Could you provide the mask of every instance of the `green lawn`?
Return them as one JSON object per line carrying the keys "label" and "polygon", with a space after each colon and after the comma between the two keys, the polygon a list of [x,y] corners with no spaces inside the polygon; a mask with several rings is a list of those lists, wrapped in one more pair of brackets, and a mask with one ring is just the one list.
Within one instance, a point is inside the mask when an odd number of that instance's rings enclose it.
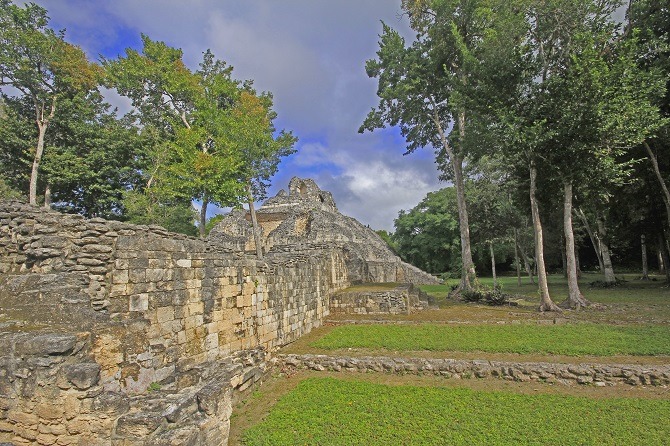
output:
{"label": "green lawn", "polygon": [[670,355],[670,327],[657,325],[619,326],[588,323],[558,325],[516,324],[492,325],[456,325],[434,324],[399,325],[347,325],[336,327],[309,345],[322,349],[334,349],[357,348],[403,351],[453,351],[470,352],[474,351],[504,353],[533,354],[551,354],[571,356],[591,355],[596,356],[631,355]]}
{"label": "green lawn", "polygon": [[243,443],[247,445],[568,445],[666,445],[670,436],[670,400],[619,398],[599,399],[541,394],[527,395],[501,391],[487,392],[463,388],[392,386],[327,378],[311,378],[303,381],[293,390],[281,398],[264,420],[246,431]]}

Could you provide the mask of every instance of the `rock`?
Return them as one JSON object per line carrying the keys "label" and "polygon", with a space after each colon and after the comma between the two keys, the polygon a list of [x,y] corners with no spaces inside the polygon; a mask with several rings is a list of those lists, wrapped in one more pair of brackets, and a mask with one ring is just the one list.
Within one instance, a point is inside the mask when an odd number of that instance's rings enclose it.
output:
{"label": "rock", "polygon": [[92,407],[96,412],[100,412],[111,415],[119,415],[128,411],[130,406],[128,399],[124,394],[113,392],[103,392],[95,397],[92,403]]}
{"label": "rock", "polygon": [[20,355],[30,356],[31,355],[39,355],[43,356],[52,355],[65,355],[73,351],[77,341],[77,336],[69,334],[40,334],[16,343],[16,353]]}
{"label": "rock", "polygon": [[99,379],[100,371],[100,365],[96,363],[80,363],[82,364],[77,364],[66,366],[64,368],[65,375],[68,381],[74,385],[78,390],[85,390],[97,384]]}
{"label": "rock", "polygon": [[136,412],[134,413],[122,415],[117,421],[115,432],[117,436],[140,438],[146,437],[156,431],[165,420],[164,416],[154,413]]}

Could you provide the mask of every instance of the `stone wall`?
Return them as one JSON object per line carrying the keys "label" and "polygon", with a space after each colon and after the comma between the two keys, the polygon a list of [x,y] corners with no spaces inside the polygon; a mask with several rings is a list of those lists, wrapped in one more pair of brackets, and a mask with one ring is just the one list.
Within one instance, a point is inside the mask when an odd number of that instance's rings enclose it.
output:
{"label": "stone wall", "polygon": [[226,445],[235,391],[244,389],[260,378],[266,366],[263,351],[239,353],[223,360],[180,366],[172,376],[174,381],[161,385],[154,383],[149,391],[139,395],[107,390],[100,380],[101,366],[92,360],[91,349],[93,335],[89,333],[70,334],[42,332],[38,333],[0,333],[0,343],[7,348],[0,359],[0,440],[19,446],[31,444],[50,445],[183,445],[187,444]]}
{"label": "stone wall", "polygon": [[357,290],[356,287],[335,292],[330,299],[330,314],[407,314],[413,311],[421,311],[429,306],[429,297],[418,288],[410,284],[405,284],[386,289],[377,289]]}
{"label": "stone wall", "polygon": [[421,358],[396,358],[375,356],[353,357],[318,355],[295,355],[280,355],[278,359],[282,362],[284,366],[309,369],[317,371],[380,372],[408,374],[427,374],[459,379],[478,378],[497,378],[515,381],[527,382],[531,381],[567,384],[588,384],[598,386],[618,385],[619,384],[665,386],[670,385],[670,365],[662,365],[574,364],[552,363],[543,362],[527,363],[478,360],[437,359]]}
{"label": "stone wall", "polygon": [[[41,352],[32,359],[25,349],[10,347],[23,345],[19,338],[3,338],[0,354],[0,441],[34,441],[35,421],[48,420],[36,413],[37,401],[52,399],[61,403],[72,393],[77,401],[89,400],[90,390],[59,387],[68,380],[68,366],[80,366],[90,371],[97,366],[95,392],[143,396],[152,385],[167,391],[182,392],[187,384],[177,382],[188,374],[184,370],[197,370],[206,375],[203,364],[214,364],[242,351],[259,347],[269,351],[292,341],[319,325],[329,310],[329,294],[350,285],[343,252],[326,247],[297,252],[278,252],[259,261],[207,240],[201,240],[170,233],[159,227],[133,225],[58,213],[18,203],[0,203],[0,332],[31,332],[46,336],[71,336],[86,338],[85,347],[63,351],[64,355]],[[106,444],[102,431],[119,423],[118,413],[103,416],[94,444]],[[21,392],[27,385],[40,391],[26,396]],[[220,420],[220,414],[205,411],[203,417]],[[48,381],[45,375],[67,377]],[[94,417],[91,413],[83,412],[84,419]]]}

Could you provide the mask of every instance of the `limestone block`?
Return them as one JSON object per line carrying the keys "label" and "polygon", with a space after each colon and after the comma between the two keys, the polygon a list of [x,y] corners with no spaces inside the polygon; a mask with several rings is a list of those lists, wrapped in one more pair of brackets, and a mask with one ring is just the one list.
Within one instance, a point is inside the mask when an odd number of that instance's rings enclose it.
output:
{"label": "limestone block", "polygon": [[157,308],[157,319],[158,323],[163,323],[175,320],[175,312],[174,307],[165,306],[167,307],[161,307]]}
{"label": "limestone block", "polygon": [[176,261],[176,265],[181,268],[191,268],[192,266],[192,261],[189,259],[179,259]]}
{"label": "limestone block", "polygon": [[164,419],[160,414],[141,412],[135,412],[137,413],[126,414],[120,417],[117,422],[115,431],[116,435],[132,438],[143,438],[156,431],[156,429],[160,426]]}
{"label": "limestone block", "polygon": [[150,269],[146,269],[145,274],[146,280],[150,282],[157,282],[162,281],[166,279],[166,271],[165,269],[157,268],[148,268]]}
{"label": "limestone block", "polygon": [[129,282],[137,284],[138,283],[142,283],[146,282],[147,278],[146,277],[146,270],[144,269],[137,268],[133,268],[128,270],[129,278]]}
{"label": "limestone block", "polygon": [[26,413],[19,410],[10,410],[7,414],[7,419],[11,422],[19,424],[25,426],[37,426],[39,423],[39,417],[31,413]]}
{"label": "limestone block", "polygon": [[85,390],[97,384],[100,376],[100,365],[96,363],[82,363],[65,366],[64,371],[67,380],[80,390]]}
{"label": "limestone block", "polygon": [[195,302],[191,302],[187,304],[187,313],[188,315],[192,315],[203,314],[204,312],[204,303],[201,301],[197,301]]}
{"label": "limestone block", "polygon": [[219,344],[219,340],[218,333],[210,333],[212,334],[208,334],[205,338],[205,349],[208,350],[214,350],[218,348]]}
{"label": "limestone block", "polygon": [[141,293],[141,294],[130,296],[129,303],[129,311],[148,311],[149,302],[148,293]]}
{"label": "limestone block", "polygon": [[69,353],[74,349],[77,339],[75,335],[69,334],[39,334],[41,335],[31,336],[26,339],[20,340],[16,343],[15,350],[16,354],[29,356],[34,355],[44,356],[53,355],[61,355]]}
{"label": "limestone block", "polygon": [[129,281],[129,271],[126,269],[117,269],[112,272],[112,284],[127,284]]}
{"label": "limestone block", "polygon": [[64,409],[62,405],[57,402],[51,403],[44,402],[37,405],[34,410],[34,413],[43,419],[54,420],[62,418],[64,414]]}

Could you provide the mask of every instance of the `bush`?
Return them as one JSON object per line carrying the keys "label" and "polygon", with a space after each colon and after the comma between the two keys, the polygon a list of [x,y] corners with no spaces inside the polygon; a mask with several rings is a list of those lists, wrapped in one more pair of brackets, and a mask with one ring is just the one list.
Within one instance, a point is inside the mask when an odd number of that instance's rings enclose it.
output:
{"label": "bush", "polygon": [[484,297],[482,292],[478,290],[471,290],[467,291],[462,291],[461,294],[461,299],[466,302],[480,302],[483,298]]}
{"label": "bush", "polygon": [[502,292],[502,290],[498,287],[484,293],[484,300],[487,305],[495,306],[499,306],[509,304],[511,295]]}
{"label": "bush", "polygon": [[499,306],[509,304],[511,295],[503,292],[500,287],[488,288],[483,288],[467,291],[463,291],[461,294],[461,299],[466,302],[482,302],[492,306]]}

